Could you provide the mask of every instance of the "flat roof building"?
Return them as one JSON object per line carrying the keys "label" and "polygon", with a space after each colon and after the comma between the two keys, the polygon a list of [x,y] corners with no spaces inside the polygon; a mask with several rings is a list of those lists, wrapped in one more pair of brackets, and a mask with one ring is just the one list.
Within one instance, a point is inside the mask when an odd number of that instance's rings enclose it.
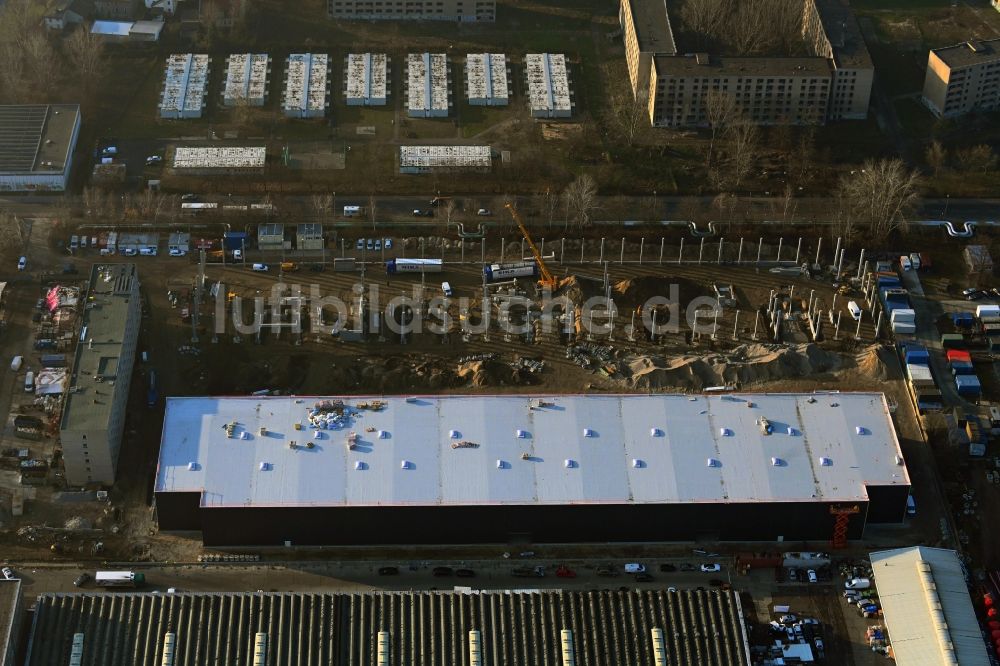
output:
{"label": "flat roof building", "polygon": [[389,79],[391,75],[388,56],[383,53],[351,53],[345,57],[345,69],[344,92],[347,106],[386,106],[389,94]]}
{"label": "flat roof building", "polygon": [[633,95],[648,95],[651,58],[658,55],[676,55],[677,51],[667,9],[665,0],[621,0],[619,10],[619,20],[622,27],[627,64]]}
{"label": "flat roof building", "polygon": [[0,666],[12,666],[19,663],[16,659],[19,647],[23,641],[22,627],[25,613],[23,602],[22,584],[20,579],[1,579],[0,584]]}
{"label": "flat roof building", "polygon": [[324,250],[324,244],[323,225],[320,223],[298,223],[296,230],[296,249],[301,250]]}
{"label": "flat roof building", "polygon": [[982,629],[970,596],[964,567],[957,553],[953,550],[917,546],[870,553],[870,557],[880,605],[894,661],[899,666],[937,666],[947,664],[959,664],[963,666],[987,666],[992,663]]}
{"label": "flat roof building", "polygon": [[537,118],[569,118],[572,114],[573,106],[566,60],[563,54],[541,53],[543,54],[527,54],[525,58],[525,71],[531,116]]}
{"label": "flat roof building", "polygon": [[79,105],[0,105],[0,192],[43,191],[64,191],[68,185],[74,153],[79,134],[81,119]]}
{"label": "flat roof building", "polygon": [[161,530],[201,530],[206,544],[297,544],[506,542],[516,533],[551,542],[685,540],[710,534],[716,540],[830,539],[833,526],[830,506],[855,505],[860,512],[850,526],[851,538],[860,538],[866,522],[902,522],[910,483],[883,395],[872,393],[843,393],[835,395],[791,394],[564,396],[462,396],[363,398],[270,397],[170,398],[167,403],[155,491]]}
{"label": "flat roof building", "polygon": [[421,54],[408,54],[406,71],[407,83],[407,114],[411,117],[425,118],[438,117],[446,117],[450,114],[451,101],[450,78],[450,66],[446,55],[442,53],[423,53]]}
{"label": "flat roof building", "polygon": [[813,0],[804,4],[803,36],[811,52],[819,56],[827,58],[830,63],[833,76],[829,99],[826,105],[826,117],[827,121],[852,120],[863,120],[867,118],[874,75],[874,67],[857,19],[846,0]]}
{"label": "flat roof building", "polygon": [[924,103],[938,118],[953,118],[975,111],[991,111],[1000,107],[1000,39],[987,40],[971,40],[961,44],[933,50],[929,52],[922,97]]}
{"label": "flat roof building", "polygon": [[328,54],[300,53],[301,54],[290,54],[286,61],[286,74],[285,87],[282,99],[282,108],[286,117],[299,118],[320,118],[325,116],[330,103],[330,92],[329,87],[330,69]]}
{"label": "flat roof building", "polygon": [[258,107],[263,106],[267,97],[270,69],[270,57],[266,54],[231,54],[227,59],[227,73],[223,93],[223,106],[232,107],[244,103],[249,106]]}
{"label": "flat roof building", "polygon": [[218,175],[224,173],[263,173],[266,163],[266,146],[179,146],[174,149],[174,154],[171,167],[175,172],[191,175],[201,174],[206,175]]}
{"label": "flat roof building", "polygon": [[303,666],[402,664],[409,666],[455,666],[467,664],[614,666],[750,666],[744,611],[736,591],[709,589],[672,591],[573,591],[375,592],[355,594],[279,593],[133,593],[39,594],[29,640],[26,666],[67,666],[76,638],[83,663],[107,666],[162,666],[164,645],[175,645],[171,666],[202,666],[206,664],[293,664]]}
{"label": "flat roof building", "polygon": [[207,54],[173,54],[168,57],[165,72],[164,85],[159,104],[160,117],[166,119],[179,119],[200,118],[203,113],[209,73],[210,59]]}
{"label": "flat roof building", "polygon": [[68,486],[109,485],[114,484],[123,431],[140,322],[139,283],[136,266],[130,263],[96,264],[92,267],[85,309],[74,356],[70,386],[65,396],[59,436],[63,452],[66,480]]}
{"label": "flat roof building", "polygon": [[495,22],[495,0],[477,0],[473,2],[463,2],[463,0],[410,0],[406,2],[381,2],[369,0],[327,0],[328,16],[333,19],[344,20],[417,20],[467,22]]}
{"label": "flat roof building", "polygon": [[505,54],[489,53],[467,54],[465,67],[466,87],[467,98],[470,105],[489,106],[506,106],[509,102],[509,90],[507,60]]}
{"label": "flat roof building", "polygon": [[259,223],[257,233],[257,245],[259,250],[280,250],[285,248],[284,239],[284,225],[280,223],[269,223]]}
{"label": "flat roof building", "polygon": [[414,174],[436,171],[450,171],[463,170],[488,171],[492,165],[492,151],[490,146],[400,146],[400,172]]}

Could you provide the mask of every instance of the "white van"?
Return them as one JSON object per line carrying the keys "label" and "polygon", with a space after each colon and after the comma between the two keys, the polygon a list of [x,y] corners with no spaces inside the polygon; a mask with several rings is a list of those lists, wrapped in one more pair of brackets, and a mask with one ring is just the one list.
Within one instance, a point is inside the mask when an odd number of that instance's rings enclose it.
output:
{"label": "white van", "polygon": [[19,355],[13,357],[12,361],[10,366],[12,371],[16,372],[20,370],[23,362],[23,357]]}
{"label": "white van", "polygon": [[139,254],[143,256],[157,256],[157,249],[154,247],[140,247],[139,250]]}
{"label": "white van", "polygon": [[638,563],[628,563],[624,565],[624,569],[626,573],[642,573],[646,571],[645,565]]}
{"label": "white van", "polygon": [[858,304],[852,300],[847,303],[847,308],[851,315],[854,320],[860,320],[862,315],[862,311]]}
{"label": "white van", "polygon": [[25,392],[29,393],[33,392],[34,388],[34,378],[35,376],[33,371],[28,371],[25,376],[24,389]]}
{"label": "white van", "polygon": [[269,269],[267,264],[259,263],[255,263],[251,265],[251,270],[257,272],[267,272]]}
{"label": "white van", "polygon": [[453,296],[453,291],[449,282],[444,280],[441,285],[442,290],[445,296],[449,297]]}

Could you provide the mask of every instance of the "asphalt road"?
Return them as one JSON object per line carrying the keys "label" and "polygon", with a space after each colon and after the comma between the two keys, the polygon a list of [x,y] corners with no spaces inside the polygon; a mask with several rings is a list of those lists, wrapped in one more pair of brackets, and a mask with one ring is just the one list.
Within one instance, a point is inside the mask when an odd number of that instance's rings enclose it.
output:
{"label": "asphalt road", "polygon": [[[101,570],[132,570],[144,572],[147,580],[145,591],[166,592],[170,587],[180,591],[215,592],[277,591],[298,592],[359,592],[375,590],[417,590],[450,589],[455,586],[467,586],[476,589],[588,589],[649,588],[663,589],[670,586],[681,588],[708,587],[712,579],[730,582],[731,568],[723,563],[719,573],[685,572],[661,572],[658,565],[669,560],[643,560],[654,580],[640,583],[633,575],[624,573],[625,559],[594,562],[569,561],[565,563],[577,576],[569,578],[555,576],[559,561],[532,559],[498,560],[412,562],[387,561],[341,562],[298,562],[242,564],[173,564],[102,566]],[[16,576],[22,580],[24,594],[29,601],[43,593],[101,590],[91,582],[79,589],[72,584],[84,570],[93,576],[95,569],[80,565],[26,564],[11,563]],[[475,577],[435,576],[432,569],[442,566],[472,569]],[[511,572],[513,568],[545,566],[545,577],[514,577]],[[617,573],[613,576],[597,576],[597,564],[609,564]],[[695,567],[707,559],[672,560],[678,570],[683,562]],[[395,575],[378,575],[378,569],[384,566],[396,566],[399,572]]]}

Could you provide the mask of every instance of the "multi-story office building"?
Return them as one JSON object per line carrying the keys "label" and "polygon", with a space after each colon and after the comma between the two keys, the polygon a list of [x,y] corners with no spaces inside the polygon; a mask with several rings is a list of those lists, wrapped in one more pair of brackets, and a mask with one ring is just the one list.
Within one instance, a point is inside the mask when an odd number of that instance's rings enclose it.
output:
{"label": "multi-story office building", "polygon": [[619,16],[622,25],[627,64],[633,93],[646,110],[651,124],[657,127],[688,127],[709,125],[708,112],[715,94],[729,96],[737,114],[759,124],[815,125],[841,119],[864,119],[867,115],[874,70],[858,26],[848,6],[840,0],[808,0],[804,3],[802,36],[808,57],[723,55],[706,53],[679,53],[665,0],[621,0]]}
{"label": "multi-story office building", "polygon": [[435,20],[469,22],[495,22],[496,6],[495,0],[327,0],[328,13],[331,18],[349,20]]}
{"label": "multi-story office building", "polygon": [[114,482],[121,443],[141,316],[138,276],[135,264],[114,264],[94,265],[91,272],[85,312],[77,341],[72,378],[67,392],[60,428],[60,439],[63,452],[67,485],[71,486],[110,485]]}
{"label": "multi-story office building", "polygon": [[1000,102],[1000,39],[984,41],[970,41],[962,44],[931,50],[929,54],[922,98],[925,105],[938,117],[951,118],[977,110],[985,111],[997,109]]}

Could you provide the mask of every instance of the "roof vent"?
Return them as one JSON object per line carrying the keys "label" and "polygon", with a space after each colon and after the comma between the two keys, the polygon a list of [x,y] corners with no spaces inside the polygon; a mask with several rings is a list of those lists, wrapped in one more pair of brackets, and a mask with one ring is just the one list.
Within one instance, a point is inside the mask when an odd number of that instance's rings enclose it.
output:
{"label": "roof vent", "polygon": [[902,457],[898,455],[894,457],[895,465],[899,466],[903,465],[904,461]]}
{"label": "roof vent", "polygon": [[869,432],[866,428],[861,426],[857,426],[855,430],[856,430],[856,434],[861,435],[865,435],[869,434]]}
{"label": "roof vent", "polygon": [[355,470],[361,471],[365,470],[367,466],[365,462],[361,461],[356,461],[354,466]]}
{"label": "roof vent", "polygon": [[516,437],[519,438],[527,438],[527,433],[526,431],[521,429],[517,429],[516,432]]}
{"label": "roof vent", "polygon": [[773,457],[772,456],[771,461],[772,466],[778,467],[785,466],[786,462],[782,459],[777,457]]}
{"label": "roof vent", "polygon": [[268,471],[271,467],[270,463],[269,463],[265,461],[260,461],[259,466],[260,471]]}
{"label": "roof vent", "polygon": [[259,428],[259,435],[262,436],[266,436],[267,434],[267,428],[263,426]]}
{"label": "roof vent", "polygon": [[796,436],[799,434],[797,430],[793,427],[792,426],[788,426],[786,430],[787,434],[790,436]]}
{"label": "roof vent", "polygon": [[720,428],[720,436],[725,437],[729,437],[733,435],[733,433],[731,429],[723,427],[724,428]]}
{"label": "roof vent", "polygon": [[586,437],[594,437],[595,435],[594,431],[592,429],[588,428],[584,428],[583,431],[583,436]]}
{"label": "roof vent", "polygon": [[820,457],[819,462],[821,466],[832,466],[832,459],[828,457]]}
{"label": "roof vent", "polygon": [[384,439],[388,438],[388,432],[384,430],[378,430],[377,433],[378,439]]}
{"label": "roof vent", "polygon": [[706,467],[721,467],[721,463],[718,459],[712,458],[708,458],[706,461]]}
{"label": "roof vent", "polygon": [[496,465],[497,469],[505,469],[506,467],[506,462],[501,459],[497,459],[496,461]]}
{"label": "roof vent", "polygon": [[406,403],[416,403],[418,398],[410,396],[412,397],[407,397],[405,400]]}
{"label": "roof vent", "polygon": [[635,458],[633,459],[632,460],[632,467],[636,469],[639,469],[644,467],[645,465],[644,461],[640,459]]}
{"label": "roof vent", "polygon": [[249,432],[245,430],[241,432],[241,439],[247,440],[251,437],[250,436]]}
{"label": "roof vent", "polygon": [[410,464],[410,462],[406,460],[402,460],[400,465],[402,470],[403,469],[410,469],[411,462]]}
{"label": "roof vent", "polygon": [[197,471],[198,469],[198,463],[193,461],[188,463],[187,468],[190,471]]}
{"label": "roof vent", "polygon": [[574,460],[570,459],[565,459],[564,464],[565,468],[570,469],[570,468],[574,468],[578,465],[577,464]]}
{"label": "roof vent", "polygon": [[314,433],[313,438],[318,440],[323,438],[322,437],[322,432],[318,430],[317,429]]}
{"label": "roof vent", "polygon": [[460,431],[453,429],[449,431],[449,436],[453,439],[457,439],[461,437]]}
{"label": "roof vent", "polygon": [[658,428],[654,427],[650,429],[650,436],[653,437],[658,437],[662,436],[662,431]]}

